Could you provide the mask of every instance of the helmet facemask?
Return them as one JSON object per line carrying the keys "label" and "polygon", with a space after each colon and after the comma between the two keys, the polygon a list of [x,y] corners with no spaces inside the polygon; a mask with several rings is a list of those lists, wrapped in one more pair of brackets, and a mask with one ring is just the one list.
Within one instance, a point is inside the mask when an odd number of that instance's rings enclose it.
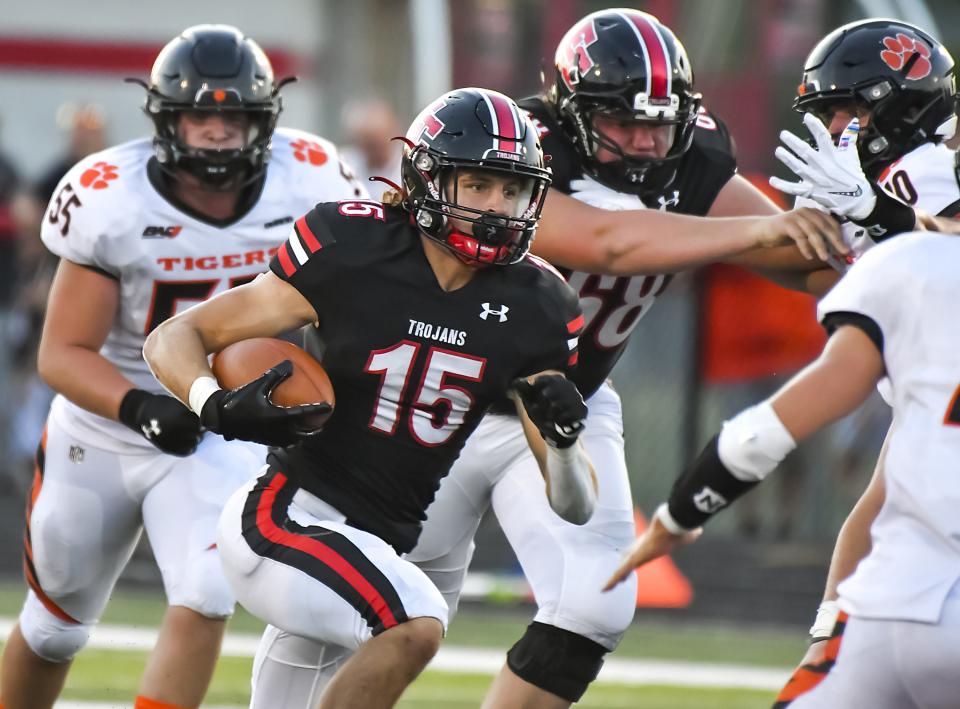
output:
{"label": "helmet facemask", "polygon": [[952,136],[956,128],[956,88],[953,59],[942,44],[920,28],[903,22],[881,18],[860,21],[839,27],[818,42],[806,59],[803,76],[793,106],[800,112],[810,111],[828,123],[832,104],[851,101],[869,112],[869,119],[861,129],[858,146],[862,166],[869,177],[876,178],[886,166],[925,143],[937,143]]}
{"label": "helmet facemask", "polygon": [[[925,142],[937,142],[952,137],[956,130],[957,116],[947,105],[945,95],[903,91],[886,78],[846,91],[824,92],[805,101],[801,96],[794,104],[800,112],[811,112],[829,127],[834,107],[846,99],[869,112],[869,118],[861,129],[858,145],[862,167],[867,174],[877,175],[887,165]],[[939,120],[945,115],[950,115],[946,120]]]}
{"label": "helmet facemask", "polygon": [[[550,180],[546,170],[502,161],[452,159],[421,145],[413,148],[405,165],[404,181],[413,200],[412,209],[415,221],[423,234],[444,246],[464,262],[474,265],[508,265],[518,262],[529,250]],[[496,206],[496,211],[489,209],[490,203]]]}
{"label": "helmet facemask", "polygon": [[[566,111],[573,114],[578,143],[586,170],[604,184],[636,194],[658,193],[669,186],[676,174],[676,161],[686,153],[692,141],[693,129],[700,103],[698,95],[688,102],[681,112],[679,97],[675,94],[660,106],[651,104],[643,110],[635,111],[608,101],[601,103],[573,97]],[[597,119],[624,124],[637,123],[665,129],[667,134],[654,138],[655,149],[663,155],[641,155],[633,154],[599,125]],[[601,159],[601,151],[606,152],[606,159]]]}
{"label": "helmet facemask", "polygon": [[[149,95],[145,109],[154,122],[156,130],[154,140],[159,162],[167,169],[175,168],[189,173],[211,190],[231,190],[244,186],[260,176],[271,154],[272,137],[279,111],[279,102],[261,107],[244,106],[234,92],[228,89],[200,91],[195,103],[190,105],[175,104],[153,95]],[[187,114],[203,115],[207,113],[220,113],[226,125],[236,127],[244,133],[240,146],[225,148],[196,147],[187,143],[180,128],[181,118]],[[214,95],[221,100],[215,102]]]}

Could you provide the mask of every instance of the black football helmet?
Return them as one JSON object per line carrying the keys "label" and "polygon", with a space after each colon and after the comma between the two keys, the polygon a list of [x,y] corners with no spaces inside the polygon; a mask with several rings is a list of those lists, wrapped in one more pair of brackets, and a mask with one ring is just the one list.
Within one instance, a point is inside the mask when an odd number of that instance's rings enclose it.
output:
{"label": "black football helmet", "polygon": [[[495,91],[467,87],[449,92],[432,103],[417,116],[407,132],[401,170],[405,202],[421,232],[444,246],[466,262],[487,265],[506,265],[518,262],[529,250],[550,181],[550,173],[545,167],[536,129],[512,99]],[[459,178],[464,171],[486,172],[515,179],[514,213],[503,214],[467,207],[458,200]],[[470,223],[470,234],[458,230],[451,220]]]}
{"label": "black football helmet", "polygon": [[939,42],[918,27],[892,19],[870,19],[845,25],[830,33],[817,44],[806,59],[803,77],[793,107],[801,112],[813,112],[828,121],[828,110],[835,102],[852,99],[870,110],[869,123],[861,130],[858,146],[863,166],[868,175],[876,175],[888,164],[925,142],[938,142],[953,135],[956,127],[956,87],[953,58]]}
{"label": "black football helmet", "polygon": [[[251,181],[263,173],[270,156],[272,137],[281,108],[279,89],[269,60],[258,44],[233,27],[225,25],[198,25],[185,30],[162,49],[152,67],[144,110],[155,125],[154,145],[158,162],[167,169],[176,168],[192,174],[211,188],[231,189]],[[243,147],[236,149],[204,149],[187,146],[178,132],[178,117],[185,111],[220,111],[247,115],[247,135]]]}
{"label": "black football helmet", "polygon": [[[675,178],[679,159],[690,147],[702,98],[693,88],[693,73],[685,49],[670,29],[650,14],[630,9],[609,9],[587,15],[570,29],[559,43],[555,58],[556,77],[546,96],[572,140],[587,172],[604,184],[619,191],[642,195],[660,194]],[[673,135],[665,157],[657,159],[627,155],[620,146],[596,127],[593,120],[599,113],[620,121],[644,121],[673,126]],[[600,162],[595,155],[601,146],[619,157],[614,162]]]}

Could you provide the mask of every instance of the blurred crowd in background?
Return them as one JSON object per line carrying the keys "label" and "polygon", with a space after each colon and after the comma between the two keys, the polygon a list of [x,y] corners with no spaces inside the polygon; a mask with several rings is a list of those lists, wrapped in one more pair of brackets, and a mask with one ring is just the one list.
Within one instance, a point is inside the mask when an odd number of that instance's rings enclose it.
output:
{"label": "blurred crowd in background", "polygon": [[[249,1],[205,3],[202,9],[177,0],[143,16],[118,0],[99,3],[96,22],[70,3],[57,1],[48,18],[29,8],[13,9],[0,39],[0,223],[0,461],[0,495],[22,499],[30,484],[32,461],[52,394],[35,374],[36,349],[55,260],[41,245],[38,227],[59,178],[79,159],[104,147],[149,132],[148,120],[138,116],[139,93],[118,88],[124,75],[146,76],[155,51],[181,28],[200,22],[233,23],[262,43],[280,72],[293,67],[302,82],[285,90],[289,106],[280,123],[320,133],[343,146],[345,158],[362,180],[377,175],[397,181],[400,152],[390,138],[403,134],[414,107],[452,85],[479,85],[521,97],[540,90],[540,71],[551,62],[556,42],[575,20],[610,3],[575,0],[310,0],[271,5]],[[765,396],[817,354],[824,340],[809,297],[787,292],[732,267],[714,266],[683,278],[641,325],[614,378],[624,400],[631,477],[638,506],[646,510],[664,495],[676,473],[724,417]],[[737,143],[741,172],[765,188],[779,131],[800,124],[790,107],[806,55],[820,37],[838,24],[870,16],[892,16],[924,26],[957,54],[960,49],[960,3],[951,0],[650,0],[628,4],[659,16],[686,45],[705,104],[726,121]],[[879,400],[798,449],[777,482],[745,500],[728,519],[720,519],[711,533],[731,541],[800,542],[818,550],[817,561],[824,568],[837,528],[868,479],[890,416]]]}

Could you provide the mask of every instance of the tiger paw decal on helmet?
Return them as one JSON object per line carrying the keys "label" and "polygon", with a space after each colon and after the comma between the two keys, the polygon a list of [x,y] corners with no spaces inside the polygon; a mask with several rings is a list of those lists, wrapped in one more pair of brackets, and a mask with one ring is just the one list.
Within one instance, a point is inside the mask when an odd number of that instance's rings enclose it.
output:
{"label": "tiger paw decal on helmet", "polygon": [[930,74],[932,65],[929,59],[931,55],[930,49],[923,43],[912,38],[902,33],[897,33],[896,37],[885,37],[882,41],[885,48],[881,53],[881,58],[891,68],[898,71],[909,66],[906,76],[908,80],[921,80]]}
{"label": "tiger paw decal on helmet", "polygon": [[110,181],[118,178],[117,171],[118,167],[99,160],[90,168],[83,172],[80,178],[80,184],[86,188],[92,188],[98,190],[108,188]]}

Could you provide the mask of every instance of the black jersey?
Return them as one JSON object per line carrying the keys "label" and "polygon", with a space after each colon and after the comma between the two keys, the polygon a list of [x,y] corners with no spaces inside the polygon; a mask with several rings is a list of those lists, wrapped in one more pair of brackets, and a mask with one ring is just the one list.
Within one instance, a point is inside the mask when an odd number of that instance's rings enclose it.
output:
{"label": "black jersey", "polygon": [[420,236],[405,212],[370,200],[320,204],[300,221],[271,264],[272,271],[303,294],[315,308],[320,325],[316,334],[325,346],[322,362],[332,381],[336,397],[335,411],[320,434],[299,445],[273,452],[269,461],[301,486],[340,510],[352,525],[380,536],[401,553],[414,548],[427,507],[467,438],[493,401],[502,398],[514,379],[549,369],[567,370],[577,359],[577,336],[583,323],[575,295],[556,271],[532,256],[512,266],[480,268],[466,285],[450,293],[440,288],[423,250]]}
{"label": "black jersey", "polygon": [[[630,334],[640,319],[669,284],[671,275],[619,277],[560,270],[578,295],[585,319],[585,326],[580,345],[580,361],[572,377],[585,397],[589,396],[603,383],[624,351]],[[735,149],[725,124],[701,108],[691,147],[680,159],[676,178],[664,193],[644,201],[648,208],[701,216],[706,215],[720,191],[736,171]],[[536,126],[553,178],[552,188],[571,195],[571,181],[584,177],[583,169],[573,144],[549,105],[537,96],[519,102],[520,107],[526,110]]]}

